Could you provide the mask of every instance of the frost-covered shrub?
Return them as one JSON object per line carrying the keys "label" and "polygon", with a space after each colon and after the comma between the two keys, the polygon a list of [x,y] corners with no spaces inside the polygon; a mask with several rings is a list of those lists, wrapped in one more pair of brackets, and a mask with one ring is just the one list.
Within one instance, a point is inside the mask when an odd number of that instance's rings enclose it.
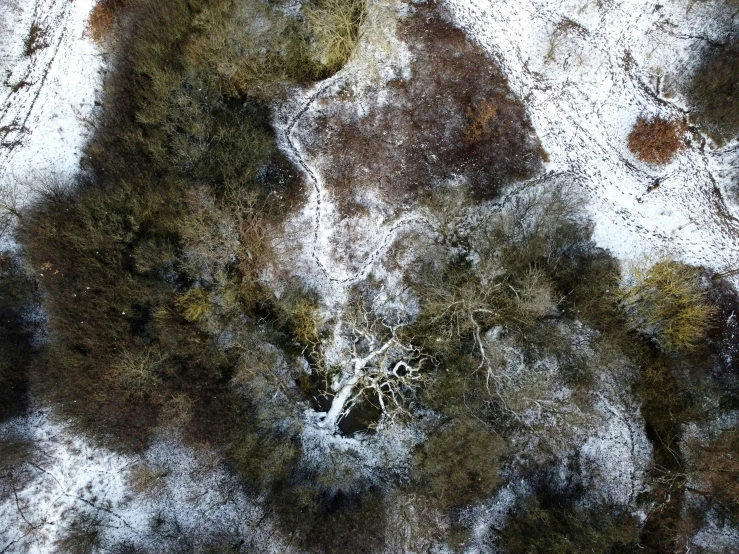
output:
{"label": "frost-covered shrub", "polygon": [[309,30],[314,40],[317,59],[331,72],[338,70],[350,59],[356,48],[360,38],[362,26],[366,15],[366,7],[365,0],[315,0],[304,7]]}
{"label": "frost-covered shrub", "polygon": [[628,137],[628,146],[630,151],[643,161],[654,164],[662,165],[670,162],[676,153],[687,146],[682,138],[687,127],[679,120],[666,120],[660,117],[646,118],[640,115]]}
{"label": "frost-covered shrub", "polygon": [[661,349],[667,351],[681,351],[693,349],[705,336],[712,319],[713,309],[707,301],[705,292],[701,284],[699,269],[670,259],[665,259],[650,266],[636,265],[631,267],[623,283],[619,294],[621,305],[630,320],[632,328],[653,342]]}

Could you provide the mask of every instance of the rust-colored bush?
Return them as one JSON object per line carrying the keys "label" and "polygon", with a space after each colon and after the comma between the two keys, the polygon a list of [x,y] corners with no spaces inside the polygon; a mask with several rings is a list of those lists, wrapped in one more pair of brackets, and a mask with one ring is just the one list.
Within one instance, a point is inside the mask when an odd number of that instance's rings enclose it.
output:
{"label": "rust-colored bush", "polygon": [[641,160],[649,163],[661,165],[669,163],[677,152],[685,147],[685,143],[682,138],[686,128],[683,122],[676,120],[668,120],[658,117],[648,119],[640,116],[628,137],[628,149]]}
{"label": "rust-colored bush", "polygon": [[124,4],[124,0],[101,0],[94,7],[88,19],[88,27],[94,41],[99,44],[104,42],[111,37],[114,29],[114,24],[118,9]]}

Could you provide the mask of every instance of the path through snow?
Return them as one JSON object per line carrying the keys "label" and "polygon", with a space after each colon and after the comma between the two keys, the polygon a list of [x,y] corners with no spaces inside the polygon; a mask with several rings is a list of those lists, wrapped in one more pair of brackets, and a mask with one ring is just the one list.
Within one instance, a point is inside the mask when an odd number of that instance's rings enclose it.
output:
{"label": "path through snow", "polygon": [[[86,23],[95,0],[0,0],[0,136],[0,187],[19,179],[22,183],[41,175],[55,174],[67,178],[78,169],[83,147],[93,127],[92,118],[96,95],[101,84],[102,54],[89,36]],[[38,29],[32,47],[28,48],[32,24]]]}

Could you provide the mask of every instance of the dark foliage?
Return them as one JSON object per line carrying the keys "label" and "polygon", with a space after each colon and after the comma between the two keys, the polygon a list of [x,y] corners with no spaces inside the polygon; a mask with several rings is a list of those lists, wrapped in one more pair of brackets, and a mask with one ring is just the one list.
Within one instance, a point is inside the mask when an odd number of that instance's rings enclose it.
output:
{"label": "dark foliage", "polygon": [[32,310],[37,309],[39,301],[34,283],[23,271],[14,254],[3,251],[0,255],[0,421],[23,411],[27,398],[29,370],[35,351],[33,344],[34,325],[30,318]]}
{"label": "dark foliage", "polygon": [[523,503],[510,515],[501,537],[501,545],[505,553],[512,554],[579,554],[583,552],[605,554],[618,554],[640,551],[638,545],[638,526],[634,518],[628,515],[619,513],[607,506],[585,508],[579,507],[573,498],[568,498],[560,493],[540,490],[536,495]]}
{"label": "dark foliage", "polygon": [[734,35],[723,44],[708,47],[703,55],[703,59],[688,88],[688,94],[695,107],[693,115],[697,123],[701,126],[718,142],[729,141],[739,136],[739,111],[736,107],[739,103],[739,35]]}

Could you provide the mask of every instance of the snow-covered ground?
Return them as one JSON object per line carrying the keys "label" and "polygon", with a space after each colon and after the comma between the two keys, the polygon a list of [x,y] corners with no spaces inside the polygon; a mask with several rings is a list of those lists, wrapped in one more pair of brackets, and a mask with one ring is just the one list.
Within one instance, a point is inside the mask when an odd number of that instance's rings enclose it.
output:
{"label": "snow-covered ground", "polygon": [[[739,267],[739,222],[719,194],[725,184],[727,166],[737,168],[736,143],[715,150],[698,139],[665,167],[652,166],[638,160],[627,150],[627,136],[639,115],[660,115],[668,119],[685,117],[684,101],[666,90],[665,84],[689,78],[705,39],[722,40],[731,28],[731,18],[717,17],[716,3],[684,0],[663,3],[641,0],[447,0],[458,24],[484,47],[504,69],[513,90],[524,99],[535,128],[550,159],[548,170],[570,172],[573,181],[589,193],[591,213],[596,224],[594,239],[624,261],[668,250],[688,263],[703,264],[718,271]],[[647,187],[660,178],[660,187],[647,194]]]}
{"label": "snow-covered ground", "polygon": [[[690,136],[690,145],[665,166],[654,166],[638,160],[627,148],[627,137],[638,117],[659,115],[667,119],[685,119],[688,114],[677,84],[688,79],[707,40],[722,40],[732,27],[732,19],[717,16],[716,3],[681,0],[662,5],[642,0],[587,1],[583,0],[447,0],[447,5],[457,23],[502,66],[515,93],[523,99],[548,158],[547,171],[566,176],[588,196],[590,214],[595,223],[595,241],[626,262],[667,255],[722,272],[739,267],[739,207],[726,191],[739,166],[739,144],[733,142],[718,148],[696,132]],[[320,160],[307,154],[305,145],[314,139],[312,121],[330,112],[325,103],[340,97],[340,90],[352,90],[360,118],[367,102],[376,110],[376,92],[394,78],[409,77],[408,48],[394,36],[391,18],[384,18],[384,27],[367,29],[357,57],[331,79],[297,95],[282,108],[276,122],[284,151],[302,168],[313,191],[305,208],[292,222],[300,251],[294,260],[303,275],[323,294],[327,306],[339,306],[348,287],[372,273],[383,272],[383,258],[400,230],[424,221],[417,213],[383,203],[379,196],[366,195],[367,214],[343,221],[323,182]],[[396,2],[375,2],[376,14],[401,13],[407,8]]]}
{"label": "snow-covered ground", "polygon": [[237,480],[225,470],[208,450],[198,451],[184,447],[177,437],[163,435],[139,456],[122,455],[95,445],[73,433],[63,422],[55,421],[50,413],[37,411],[26,417],[0,426],[0,438],[30,441],[33,446],[28,459],[14,467],[4,476],[0,488],[0,553],[44,553],[57,551],[57,542],[67,537],[74,523],[87,518],[99,532],[99,548],[107,551],[117,544],[127,543],[156,552],[167,552],[192,540],[193,551],[200,551],[204,541],[234,537],[233,543],[241,541],[248,551],[284,553],[289,550],[261,508],[245,496]]}
{"label": "snow-covered ground", "polygon": [[[54,174],[64,177],[70,176],[78,169],[82,150],[92,130],[92,111],[102,82],[103,54],[90,38],[86,23],[95,0],[0,0],[0,187],[16,180],[25,186],[39,176]],[[28,42],[32,27],[38,29],[32,45]]]}

